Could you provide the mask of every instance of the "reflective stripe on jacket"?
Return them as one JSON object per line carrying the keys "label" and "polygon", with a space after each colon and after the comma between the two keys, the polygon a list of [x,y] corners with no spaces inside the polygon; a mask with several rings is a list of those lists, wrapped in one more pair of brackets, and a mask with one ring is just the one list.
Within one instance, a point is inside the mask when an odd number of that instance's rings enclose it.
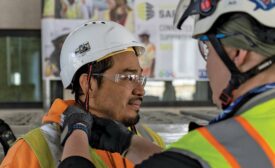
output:
{"label": "reflective stripe on jacket", "polygon": [[242,108],[238,111],[237,115],[229,119],[192,131],[173,144],[169,146],[168,150],[178,152],[191,157],[199,161],[204,168],[261,168],[268,168],[275,167],[275,136],[274,132],[275,128],[275,91],[274,89],[266,93],[257,96],[250,101],[243,106],[246,108]]}

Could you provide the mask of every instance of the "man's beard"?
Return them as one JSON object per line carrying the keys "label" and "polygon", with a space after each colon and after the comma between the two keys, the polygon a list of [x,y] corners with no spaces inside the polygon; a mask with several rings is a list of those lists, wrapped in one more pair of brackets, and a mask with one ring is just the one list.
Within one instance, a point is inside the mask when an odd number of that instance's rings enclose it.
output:
{"label": "man's beard", "polygon": [[140,118],[139,114],[137,114],[134,118],[130,118],[122,120],[121,122],[127,127],[133,126],[137,124],[139,122]]}

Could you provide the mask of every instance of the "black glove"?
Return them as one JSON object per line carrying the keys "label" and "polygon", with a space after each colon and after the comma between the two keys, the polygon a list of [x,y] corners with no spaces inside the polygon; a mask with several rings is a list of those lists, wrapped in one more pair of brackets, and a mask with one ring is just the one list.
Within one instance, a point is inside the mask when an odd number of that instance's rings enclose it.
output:
{"label": "black glove", "polygon": [[95,117],[94,116],[94,121],[92,129],[92,133],[89,139],[89,142],[92,147],[113,152],[117,152],[121,154],[125,152],[129,148],[131,140],[133,133],[127,129],[124,125],[118,122],[112,120]]}
{"label": "black glove", "polygon": [[2,144],[4,151],[5,155],[6,155],[9,149],[16,140],[16,138],[13,132],[8,124],[3,121],[5,120],[0,119],[0,143]]}
{"label": "black glove", "polygon": [[75,129],[80,129],[86,132],[88,137],[90,137],[91,133],[91,130],[93,122],[93,118],[91,114],[75,106],[69,106],[63,114],[64,120],[63,124],[62,122],[61,125],[61,144],[63,147],[67,139]]}

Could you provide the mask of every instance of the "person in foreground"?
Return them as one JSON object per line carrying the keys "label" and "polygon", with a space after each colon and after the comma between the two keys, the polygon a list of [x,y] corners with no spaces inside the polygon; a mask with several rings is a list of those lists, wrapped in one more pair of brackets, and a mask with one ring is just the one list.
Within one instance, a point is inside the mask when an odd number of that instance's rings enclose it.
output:
{"label": "person in foreground", "polygon": [[[150,150],[155,147],[149,143],[142,142],[142,139],[135,136],[127,136],[129,133],[122,125],[108,119],[108,124],[101,124],[101,119],[94,119],[94,123],[93,127],[101,127],[102,132],[94,132],[92,127],[90,139],[92,145],[102,149],[115,150],[117,146],[123,146],[119,151],[127,151],[126,157],[136,163],[136,167],[160,168],[164,167],[183,168],[268,168],[275,167],[275,134],[273,133],[275,128],[275,64],[275,3],[272,1],[266,1],[262,0],[256,1],[232,0],[205,0],[203,1],[181,0],[178,5],[174,20],[176,27],[180,29],[187,18],[194,15],[195,23],[193,37],[198,40],[202,56],[207,62],[206,66],[210,84],[213,94],[213,102],[223,110],[219,115],[210,122],[208,126],[195,129],[171,145],[164,151],[160,153],[156,150]],[[112,129],[120,132],[121,138],[128,139],[123,141],[107,141],[114,136],[110,130],[109,125],[113,124]],[[64,159],[64,161],[74,160],[75,161],[79,159]],[[126,142],[124,147],[120,142]],[[90,162],[90,167],[94,167]]]}
{"label": "person in foreground", "polygon": [[[146,77],[142,75],[142,69],[138,61],[138,56],[144,53],[144,48],[142,44],[138,42],[134,36],[122,26],[114,22],[90,21],[78,27],[70,33],[63,44],[60,58],[61,72],[60,76],[65,88],[71,89],[75,96],[75,100],[66,100],[56,99],[52,105],[49,111],[43,118],[43,125],[31,131],[19,139],[11,148],[1,164],[1,167],[31,168],[46,167],[56,167],[61,159],[62,151],[64,143],[60,141],[61,134],[64,130],[63,121],[65,116],[72,111],[79,111],[84,110],[96,116],[110,119],[118,121],[129,127],[138,134],[144,135],[151,140],[161,145],[161,139],[151,130],[143,125],[139,125],[136,132],[135,126],[139,120],[139,112],[144,94],[144,87],[146,83]],[[120,153],[112,153],[107,150],[100,150],[89,148],[92,162],[98,167],[133,167],[133,163],[126,159]]]}

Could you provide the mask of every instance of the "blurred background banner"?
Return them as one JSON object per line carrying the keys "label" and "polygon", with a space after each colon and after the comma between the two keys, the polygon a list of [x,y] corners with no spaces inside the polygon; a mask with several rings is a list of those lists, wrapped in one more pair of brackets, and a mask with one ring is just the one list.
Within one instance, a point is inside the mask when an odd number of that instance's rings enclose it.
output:
{"label": "blurred background banner", "polygon": [[88,20],[81,20],[59,19],[53,19],[49,18],[47,19],[43,19],[42,22],[42,55],[43,79],[56,80],[60,80],[59,74],[60,72],[60,56],[61,48],[65,39],[71,30]]}
{"label": "blurred background banner", "polygon": [[197,57],[198,53],[197,41],[191,38],[193,30],[193,20],[191,19],[182,27],[183,31],[179,31],[173,27],[173,18],[177,4],[179,0],[91,0],[44,0],[42,14],[43,19],[42,23],[43,79],[47,78],[53,80],[59,79],[59,56],[62,43],[65,38],[67,33],[74,27],[87,20],[112,20],[126,27],[129,31],[133,32],[146,47],[146,53],[139,58],[142,66],[144,70],[144,74],[153,80],[193,79],[194,80],[207,80],[205,68],[205,64],[201,57]]}
{"label": "blurred background banner", "polygon": [[121,24],[134,33],[134,26],[133,7],[132,9],[133,4],[133,0],[44,0],[43,3],[42,17],[45,18],[68,19],[80,19],[103,20],[111,20]]}
{"label": "blurred background banner", "polygon": [[95,10],[95,4],[94,0],[47,0],[43,0],[43,4],[42,15],[43,18],[54,18],[73,19],[87,19],[91,18],[94,14]]}
{"label": "blurred background banner", "polygon": [[173,18],[178,1],[179,0],[135,0],[134,10],[135,14],[135,33],[145,45],[147,50],[144,56],[140,57],[140,61],[146,75],[157,80],[172,80],[176,78],[204,80],[208,78],[205,73],[205,64],[202,59],[197,57],[197,41],[190,38],[193,31],[193,20],[190,20],[181,28],[185,31],[180,31],[173,27]]}

